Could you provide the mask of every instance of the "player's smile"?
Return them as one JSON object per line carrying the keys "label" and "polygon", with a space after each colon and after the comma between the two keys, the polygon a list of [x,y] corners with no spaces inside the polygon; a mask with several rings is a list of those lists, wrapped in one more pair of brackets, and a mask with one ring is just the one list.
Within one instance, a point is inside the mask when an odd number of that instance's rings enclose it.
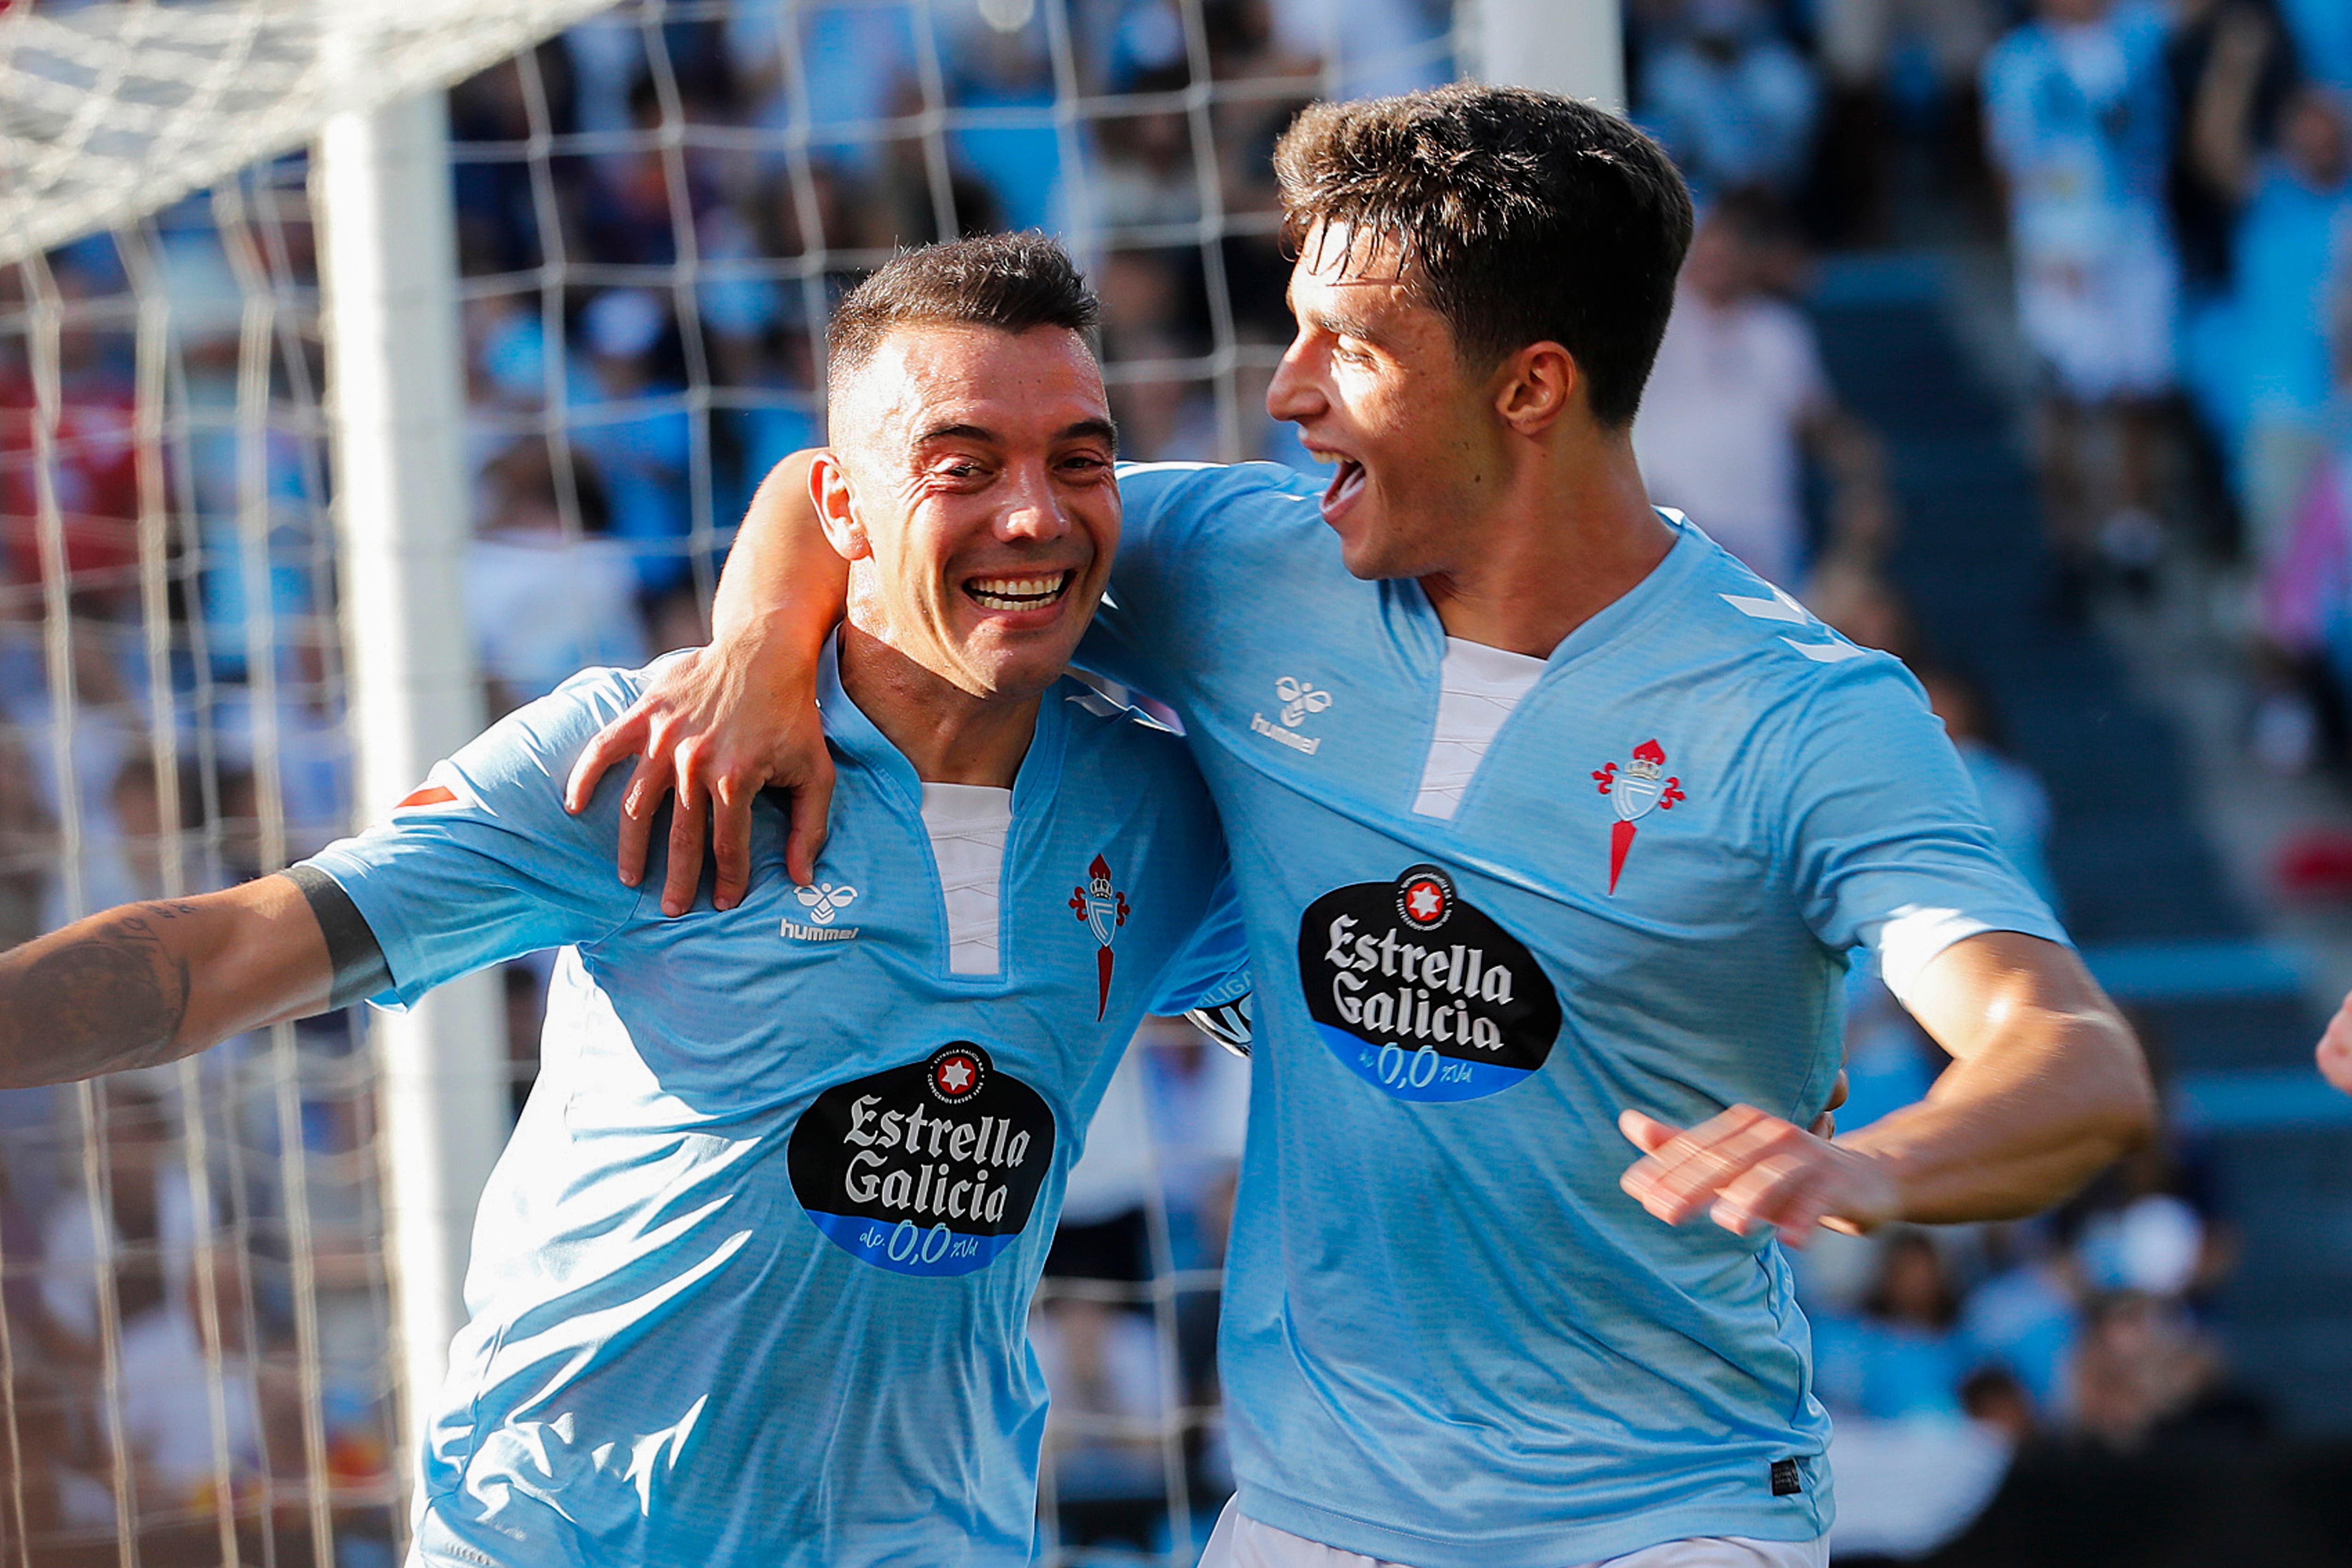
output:
{"label": "player's smile", "polygon": [[1366,469],[1361,463],[1342,454],[1315,448],[1310,443],[1309,451],[1319,460],[1336,460],[1338,467],[1321,499],[1320,509],[1325,521],[1335,527],[1364,489],[1367,481]]}
{"label": "player's smile", "polygon": [[969,602],[1006,624],[1024,625],[1023,617],[1054,610],[1061,602],[1079,574],[1074,567],[1056,570],[1032,569],[1024,574],[973,575],[965,579],[961,587]]}

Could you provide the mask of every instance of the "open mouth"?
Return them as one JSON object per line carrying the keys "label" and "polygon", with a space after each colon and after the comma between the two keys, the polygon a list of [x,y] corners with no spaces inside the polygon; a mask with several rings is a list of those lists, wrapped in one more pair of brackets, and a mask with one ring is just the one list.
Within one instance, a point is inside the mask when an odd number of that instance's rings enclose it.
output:
{"label": "open mouth", "polygon": [[1352,459],[1339,457],[1337,470],[1330,481],[1322,499],[1323,508],[1327,514],[1342,505],[1362,488],[1366,478],[1363,465]]}
{"label": "open mouth", "polygon": [[1016,611],[1040,609],[1057,602],[1076,578],[1076,571],[1066,569],[1051,574],[977,577],[967,580],[962,585],[966,595],[982,608],[997,611]]}

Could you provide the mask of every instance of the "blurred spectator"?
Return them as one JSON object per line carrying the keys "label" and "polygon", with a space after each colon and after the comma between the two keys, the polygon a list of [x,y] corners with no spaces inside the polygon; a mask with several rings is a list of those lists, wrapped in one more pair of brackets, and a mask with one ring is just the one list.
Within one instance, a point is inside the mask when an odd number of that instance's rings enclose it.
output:
{"label": "blurred spectator", "polygon": [[1960,1405],[1969,1418],[1998,1429],[2011,1444],[2022,1444],[2036,1436],[2039,1426],[2032,1396],[2019,1379],[2006,1368],[1990,1365],[1978,1368],[1962,1380],[1959,1390]]}
{"label": "blurred spectator", "polygon": [[2079,1435],[2121,1453],[2144,1447],[2161,1427],[2217,1427],[2242,1431],[2260,1425],[2260,1415],[2231,1391],[2217,1350],[2179,1302],[2144,1292],[2123,1292],[2094,1298],[2086,1311],[2083,1333],[2069,1368],[2073,1425]]}
{"label": "blurred spectator", "polygon": [[[51,271],[60,307],[55,346],[55,406],[44,411],[29,356],[0,355],[0,543],[5,545],[6,572],[17,582],[37,584],[52,575],[48,552],[54,549],[83,613],[121,617],[133,601],[137,578],[139,494],[128,300],[109,298],[105,280],[94,275],[96,253],[88,247],[53,261]],[[44,512],[50,503],[56,508],[56,542],[45,542]],[[37,458],[47,441],[47,484]]]}
{"label": "blurred spectator", "polygon": [[1792,194],[1810,157],[1820,93],[1812,66],[1773,30],[1770,15],[1759,0],[1683,0],[1678,13],[1666,22],[1665,37],[1643,62],[1635,85],[1636,117],[1661,140],[1700,195],[1759,185],[1785,195]]}
{"label": "blurred spectator", "polygon": [[[2176,118],[2169,177],[2169,209],[2179,249],[2183,285],[2191,308],[2227,290],[2232,279],[2234,233],[2245,197],[2242,171],[2230,168],[2270,143],[2280,109],[2296,83],[2294,51],[2272,0],[2180,0],[2166,52]],[[2231,149],[2218,173],[2209,147],[2217,143]]]}
{"label": "blurred spectator", "polygon": [[614,289],[596,294],[581,315],[581,334],[586,349],[589,382],[572,426],[572,444],[593,458],[605,488],[611,534],[632,544],[640,588],[651,598],[687,585],[692,574],[691,558],[682,545],[690,530],[687,479],[693,449],[693,427],[682,387],[666,373],[656,355],[672,329],[667,308],[657,294],[640,289]]}
{"label": "blurred spectator", "polygon": [[105,1259],[152,1258],[159,1271],[154,1281],[158,1300],[184,1292],[191,1275],[199,1238],[216,1223],[208,1199],[200,1200],[163,1101],[146,1087],[121,1074],[105,1081],[98,1101],[104,1125],[104,1188],[95,1194],[77,1184],[64,1194],[46,1220],[42,1250],[42,1301],[50,1320],[73,1343],[94,1351],[100,1327],[99,1299]]}
{"label": "blurred spectator", "polygon": [[123,1442],[132,1460],[136,1502],[142,1514],[194,1516],[197,1529],[207,1535],[215,1529],[209,1515],[225,1477],[233,1495],[256,1486],[266,1466],[263,1422],[242,1260],[232,1249],[221,1248],[209,1255],[210,1267],[168,1286],[152,1255],[132,1255],[117,1266],[116,1289],[121,1311],[120,1402],[101,1405],[110,1426],[119,1417]]}
{"label": "blurred spectator", "polygon": [[1803,314],[1774,291],[1798,247],[1795,232],[1780,205],[1759,193],[1739,191],[1715,202],[1698,226],[1633,438],[1654,500],[1680,510],[1767,580],[1796,588],[1809,552],[1803,503],[1804,458],[1810,451],[1833,482],[1827,552],[1874,561],[1890,533],[1892,507],[1876,438],[1839,404],[1821,364],[1815,333]]}
{"label": "blurred spectator", "polygon": [[2038,17],[2004,37],[1986,63],[1984,85],[1990,148],[2007,185],[2021,331],[2042,367],[2042,472],[2046,517],[2060,555],[2060,608],[2071,611],[2098,566],[2140,574],[2152,565],[2160,542],[2155,503],[2163,398],[2171,388],[2178,274],[2164,205],[2169,115],[2161,16],[2134,0],[2038,0]]}
{"label": "blurred spectator", "polygon": [[2336,391],[2337,367],[2329,329],[2337,323],[2352,275],[2352,132],[2343,98],[2315,83],[2298,87],[2280,110],[2276,153],[2264,157],[2242,139],[2230,136],[2231,103],[2251,96],[2253,67],[2225,45],[2216,46],[2215,83],[2200,109],[2199,150],[2212,184],[2238,199],[2242,208],[2235,237],[2237,279],[2230,321],[2233,374],[2226,395],[2230,426],[2241,432],[2237,447],[2242,500],[2256,560],[2272,563],[2282,553],[2292,516],[2325,449],[2327,416]]}
{"label": "blurred spectator", "polygon": [[648,658],[646,633],[636,603],[638,575],[625,549],[608,537],[609,521],[603,488],[593,468],[575,458],[567,486],[560,485],[543,442],[526,438],[489,468],[486,511],[467,555],[463,583],[467,616],[478,643],[492,714],[502,714],[547,694],[582,668],[602,665],[634,668]]}
{"label": "blurred spectator", "polygon": [[1864,1299],[1859,1318],[1823,1317],[1815,1326],[1816,1390],[1830,1408],[1889,1421],[1916,1417],[1957,1418],[1960,1413],[1957,1393],[1967,1363],[1955,1331],[1961,1296],[1937,1239],[1921,1230],[1897,1229],[1881,1239],[1876,1279]]}
{"label": "blurred spectator", "polygon": [[1821,0],[1811,10],[1827,95],[1807,216],[1812,226],[1831,240],[1849,244],[1885,243],[1894,216],[1889,205],[1898,173],[1906,139],[1923,140],[1929,153],[1927,174],[1938,196],[1979,195],[1983,179],[1975,75],[1992,37],[1996,7],[1983,0]]}
{"label": "blurred spectator", "polygon": [[1996,844],[2013,868],[2054,910],[2059,907],[2059,891],[2047,864],[2045,847],[2051,826],[2051,810],[2046,791],[2037,774],[2008,752],[1989,695],[1981,685],[1955,668],[1930,666],[1915,670],[1970,778]]}

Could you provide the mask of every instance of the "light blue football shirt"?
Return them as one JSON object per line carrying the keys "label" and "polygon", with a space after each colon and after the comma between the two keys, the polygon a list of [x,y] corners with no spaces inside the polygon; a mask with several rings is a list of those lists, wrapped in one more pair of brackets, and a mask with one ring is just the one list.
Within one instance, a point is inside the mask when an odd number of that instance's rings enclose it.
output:
{"label": "light blue football shirt", "polygon": [[657,867],[636,891],[614,876],[619,774],[576,819],[561,808],[561,784],[585,742],[638,695],[643,675],[593,670],[505,720],[443,764],[389,825],[329,847],[311,862],[345,889],[383,946],[399,1003],[457,974],[536,949],[562,946],[538,1083],[479,1206],[461,1331],[424,1461],[419,1552],[428,1562],[525,1565],[1012,1565],[1029,1562],[1045,1384],[1025,1341],[1025,1316],[1087,1121],[1140,1016],[1237,994],[1238,931],[1209,921],[1225,861],[1213,811],[1181,744],[1068,681],[1049,691],[1015,785],[998,891],[997,973],[957,973],[917,774],[841,690],[829,660],[820,704],[839,769],[833,832],[813,888],[796,889],[782,870],[785,816],[772,800],[756,806],[752,891],[737,910],[662,917]]}
{"label": "light blue football shirt", "polygon": [[1256,984],[1252,1118],[1230,1252],[1221,1354],[1242,1510],[1307,1539],[1422,1568],[1559,1568],[1688,1536],[1811,1540],[1832,1522],[1824,1415],[1810,1391],[1809,1335],[1776,1241],[1654,1220],[1617,1185],[1636,1153],[1614,1125],[1626,1106],[1686,1125],[1742,1101],[1802,1123],[1821,1110],[1839,1065],[1845,953],[1875,948],[1896,985],[1949,942],[1991,928],[2063,937],[1993,846],[1960,764],[1906,670],[1834,635],[1685,522],[1652,575],[1561,643],[1495,734],[1449,819],[1418,813],[1448,639],[1418,584],[1349,576],[1309,479],[1255,466],[1124,468],[1126,532],[1108,605],[1084,650],[1087,661],[1173,704],[1226,823]]}

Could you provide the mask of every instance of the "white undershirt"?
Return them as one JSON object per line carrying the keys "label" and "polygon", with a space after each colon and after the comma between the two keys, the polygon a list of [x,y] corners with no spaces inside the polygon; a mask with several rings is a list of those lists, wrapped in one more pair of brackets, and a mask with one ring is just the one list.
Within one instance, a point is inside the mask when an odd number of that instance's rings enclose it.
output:
{"label": "white undershirt", "polygon": [[1546,660],[1449,637],[1441,676],[1442,696],[1414,813],[1450,821],[1496,731],[1545,669]]}
{"label": "white undershirt", "polygon": [[923,783],[921,811],[941,886],[950,940],[950,972],[960,974],[993,974],[1000,972],[999,923],[1001,874],[1012,816],[1011,791],[1004,787]]}

